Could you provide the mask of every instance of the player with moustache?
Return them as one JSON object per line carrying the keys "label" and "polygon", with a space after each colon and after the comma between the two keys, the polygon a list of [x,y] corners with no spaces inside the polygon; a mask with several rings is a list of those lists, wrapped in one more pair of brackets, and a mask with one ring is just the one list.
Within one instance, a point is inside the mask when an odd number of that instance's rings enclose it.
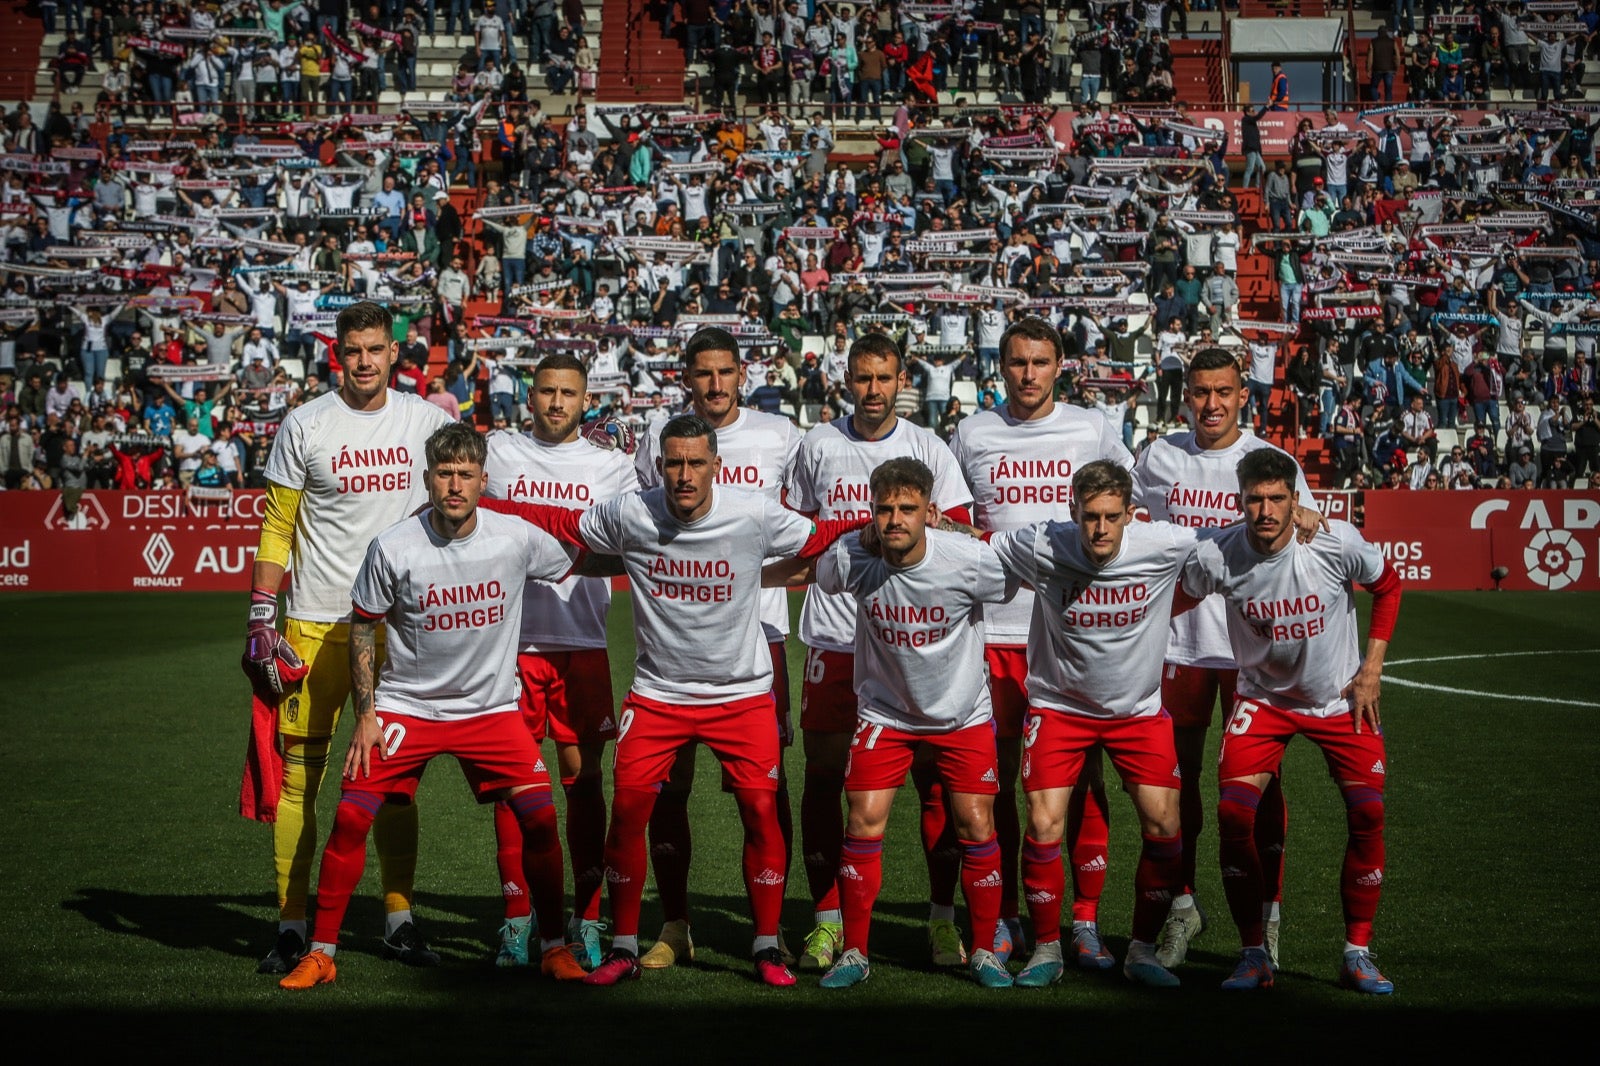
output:
{"label": "player with moustache", "polygon": [[[529,581],[523,596],[517,667],[523,719],[537,744],[549,736],[554,742],[559,777],[566,800],[565,838],[573,874],[573,908],[566,935],[575,955],[591,970],[602,959],[600,912],[607,810],[601,769],[605,745],[616,733],[615,706],[607,644],[607,615],[612,595],[606,578],[574,575],[559,583]],[[631,462],[621,449],[599,447],[579,431],[588,397],[586,364],[568,353],[553,353],[542,358],[534,369],[528,403],[534,426],[529,434],[503,429],[487,436],[487,496],[495,498],[581,509],[634,490],[638,486]],[[497,859],[506,911],[495,963],[508,968],[529,963],[530,896],[522,875],[521,832],[511,805],[503,800],[494,806]]]}
{"label": "player with moustache", "polygon": [[[1370,954],[1371,935],[1384,879],[1386,755],[1379,708],[1383,662],[1398,618],[1402,583],[1383,555],[1352,526],[1339,520],[1305,544],[1298,539],[1293,515],[1297,469],[1292,459],[1273,449],[1257,449],[1239,461],[1237,486],[1245,521],[1203,533],[1183,572],[1182,591],[1196,599],[1219,593],[1225,603],[1229,637],[1239,669],[1235,701],[1220,751],[1218,819],[1224,890],[1243,945],[1237,967],[1222,987],[1230,991],[1272,987],[1278,970],[1266,948],[1262,908],[1272,889],[1255,828],[1263,790],[1278,771],[1288,742],[1303,735],[1319,747],[1346,806],[1347,840],[1339,882],[1346,930],[1338,981],[1363,994],[1390,994],[1394,988]],[[1358,584],[1373,595],[1364,657],[1361,651],[1353,586]]]}
{"label": "player with moustache", "polygon": [[[1043,521],[1070,518],[1072,478],[1087,463],[1103,459],[1130,469],[1134,459],[1106,419],[1096,412],[1055,401],[1064,352],[1060,334],[1043,319],[1022,318],[1007,328],[1000,341],[1000,372],[1005,384],[1005,403],[962,420],[949,442],[973,494],[973,523],[982,531],[1015,530]],[[1005,963],[1023,944],[1018,895],[1021,832],[1015,790],[1023,749],[1023,729],[1029,706],[1027,657],[1034,595],[1024,587],[1009,601],[985,609],[985,651],[998,740],[1000,789],[994,809],[1005,887],[994,952]],[[1080,966],[1099,970],[1115,964],[1098,933],[1097,908],[1107,869],[1108,822],[1100,758],[1097,749],[1084,768],[1081,789],[1074,790],[1068,831],[1075,889],[1073,933],[1074,957]]]}
{"label": "player with moustache", "polygon": [[[801,848],[816,922],[797,961],[800,969],[828,970],[841,947],[844,922],[838,896],[838,864],[846,825],[842,810],[846,765],[856,725],[857,699],[854,688],[857,603],[851,594],[812,588],[806,594],[800,621],[800,638],[808,648],[802,685],[801,726],[806,768],[801,800]],[[932,432],[896,416],[895,399],[905,384],[905,360],[899,345],[886,334],[872,331],[857,338],[848,349],[848,382],[855,413],[814,427],[802,440],[790,492],[790,505],[823,521],[870,518],[872,503],[870,480],[874,470],[891,458],[912,458],[924,463],[935,476],[931,502],[953,520],[968,521],[971,496],[949,447]],[[921,798],[922,834],[930,881],[929,944],[935,965],[962,966],[968,959],[954,917],[954,894],[961,856],[951,835],[945,795],[931,762],[922,760],[912,770]]]}
{"label": "player with moustache", "polygon": [[874,544],[847,537],[822,556],[815,565],[816,586],[829,593],[849,593],[856,604],[853,684],[858,700],[858,722],[850,744],[845,787],[850,812],[837,872],[843,917],[843,949],[820,981],[823,988],[842,989],[869,978],[868,944],[872,913],[883,879],[882,846],[895,795],[918,757],[931,764],[945,790],[961,852],[960,879],[973,926],[969,970],[974,981],[986,988],[1010,987],[1012,976],[991,949],[998,920],[1002,885],[993,817],[997,759],[983,647],[984,606],[1001,601],[1014,589],[994,552],[978,540],[928,527],[939,520],[932,471],[916,458],[887,459],[870,476]]}
{"label": "player with moustache", "polygon": [[[558,980],[580,980],[585,973],[564,941],[562,855],[549,779],[535,740],[519,719],[516,662],[523,590],[529,580],[560,582],[572,571],[579,553],[524,522],[477,508],[485,481],[486,443],[472,426],[455,421],[433,434],[426,443],[429,508],[382,531],[369,545],[353,586],[348,663],[356,722],[343,766],[343,790],[321,863],[311,949],[279,984],[285,990],[305,990],[336,981],[339,933],[349,900],[364,871],[367,836],[380,809],[391,800],[412,798],[429,763],[437,756],[454,755],[479,801],[508,803],[522,838],[523,873],[540,911],[541,972]],[[388,654],[374,689],[378,620],[389,622]]]}
{"label": "player with moustache", "polygon": [[[1260,437],[1242,432],[1240,414],[1247,395],[1238,359],[1226,349],[1212,348],[1196,352],[1185,371],[1185,397],[1193,418],[1193,431],[1163,435],[1142,451],[1133,472],[1135,505],[1144,508],[1152,520],[1168,521],[1194,529],[1219,527],[1240,520],[1236,465],[1246,455],[1262,449],[1286,454]],[[1172,717],[1182,779],[1181,810],[1185,886],[1175,899],[1157,946],[1161,965],[1170,970],[1184,963],[1190,941],[1202,932],[1207,922],[1195,895],[1198,838],[1203,828],[1202,764],[1206,735],[1219,699],[1225,717],[1232,709],[1237,672],[1221,598],[1214,597],[1173,619],[1162,678],[1162,703]],[[1277,957],[1287,815],[1280,779],[1275,775],[1264,791],[1257,820],[1258,844],[1273,891],[1265,906],[1265,942],[1275,964]],[[1296,464],[1296,525],[1304,539],[1313,536],[1323,522],[1304,476]]]}
{"label": "player with moustache", "polygon": [[760,493],[716,485],[720,464],[715,430],[696,415],[679,415],[661,429],[658,466],[663,485],[603,501],[583,512],[492,500],[486,506],[522,516],[570,543],[597,553],[619,556],[633,591],[636,658],[633,684],[618,718],[613,803],[605,850],[607,889],[615,932],[610,950],[585,983],[604,986],[639,977],[638,928],[646,868],[646,831],[656,796],[684,744],[703,743],[716,755],[728,776],[744,830],[743,873],[755,927],[752,953],[757,980],[783,988],[795,983],[777,944],[785,877],[782,838],[776,808],[781,748],[771,692],[773,668],[759,617],[764,560],[814,556],[861,521],[814,522]]}
{"label": "player with moustache", "polygon": [[[716,431],[720,464],[717,484],[759,492],[783,504],[802,434],[789,418],[739,406],[747,374],[736,339],[724,329],[709,326],[700,329],[689,339],[683,354],[683,375],[692,411]],[[696,767],[692,744],[674,760],[671,776],[658,795],[649,830],[651,864],[663,910],[663,925],[656,942],[639,960],[645,969],[665,968],[694,956],[688,900],[688,883],[692,844],[688,807]],[[761,625],[772,660],[774,697],[783,746],[792,744],[789,673],[786,642],[790,627],[788,596],[783,588],[767,588],[761,592]],[[639,484],[646,488],[660,486],[657,437],[644,437],[634,458]],[[787,777],[781,762],[776,808],[783,837],[786,873],[792,854],[793,827]]]}
{"label": "player with moustache", "polygon": [[[275,945],[256,967],[259,973],[287,974],[306,950],[307,910],[318,834],[316,805],[338,722],[351,691],[348,652],[351,617],[350,591],[367,545],[379,533],[427,501],[423,457],[430,434],[453,421],[435,405],[389,388],[398,355],[390,312],[379,304],[361,301],[337,315],[335,355],[341,371],[338,388],[289,411],[276,434],[265,471],[267,486],[260,540],[252,571],[247,643],[241,663],[254,691],[252,740],[241,797],[241,814],[271,823],[279,918]],[[378,812],[374,832],[386,915],[383,954],[411,965],[432,966],[440,961],[422,939],[412,911],[418,828],[416,805],[399,796]],[[291,570],[283,631],[277,629],[279,590]],[[377,657],[382,661],[386,631],[377,628]]]}
{"label": "player with moustache", "polygon": [[1029,703],[1021,775],[1028,806],[1028,835],[1023,847],[1023,879],[1037,946],[1015,982],[1021,987],[1045,987],[1061,979],[1064,967],[1060,921],[1066,883],[1060,852],[1072,792],[1081,787],[1086,755],[1103,749],[1118,773],[1139,817],[1143,844],[1134,879],[1132,936],[1123,968],[1126,978],[1149,987],[1176,987],[1180,980],[1156,960],[1156,939],[1181,880],[1177,759],[1170,720],[1160,695],[1162,654],[1181,570],[1196,541],[1193,531],[1166,522],[1135,522],[1130,474],[1115,460],[1096,460],[1078,468],[1072,479],[1071,521],[1042,521],[1013,530],[982,534],[1011,575],[1033,588],[1026,682]]}

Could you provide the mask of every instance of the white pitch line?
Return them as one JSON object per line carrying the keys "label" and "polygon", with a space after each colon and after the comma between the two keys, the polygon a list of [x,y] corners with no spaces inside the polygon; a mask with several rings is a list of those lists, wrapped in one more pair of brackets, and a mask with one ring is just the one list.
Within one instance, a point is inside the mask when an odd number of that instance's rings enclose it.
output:
{"label": "white pitch line", "polygon": [[1474,655],[1458,655],[1405,659],[1386,663],[1385,682],[1406,687],[1483,698],[1595,708],[1600,708],[1600,702],[1595,702],[1528,695],[1490,692],[1425,683],[1391,676],[1387,671],[1389,667],[1478,659],[1521,657],[1539,655],[1561,655],[1594,654],[1593,650],[1585,649],[1537,650],[1539,651],[1487,653]]}

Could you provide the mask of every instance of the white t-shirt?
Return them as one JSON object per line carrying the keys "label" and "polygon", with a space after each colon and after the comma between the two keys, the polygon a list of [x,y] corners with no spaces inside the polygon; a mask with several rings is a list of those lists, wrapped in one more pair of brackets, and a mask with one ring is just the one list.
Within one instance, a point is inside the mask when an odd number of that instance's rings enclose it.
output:
{"label": "white t-shirt", "polygon": [[1027,690],[1030,706],[1101,718],[1149,717],[1161,712],[1161,675],[1172,601],[1183,566],[1197,538],[1191,530],[1168,523],[1129,522],[1118,555],[1101,567],[1086,558],[1076,523],[1051,521],[993,535],[990,543],[1011,574],[1035,587],[1033,627],[1029,637]]}
{"label": "white t-shirt", "polygon": [[1274,372],[1278,356],[1278,346],[1275,342],[1260,343],[1251,341],[1247,345],[1250,357],[1248,378],[1252,381],[1270,385],[1274,379]]}
{"label": "white t-shirt", "polygon": [[429,435],[452,420],[440,408],[417,397],[388,390],[384,405],[375,412],[356,412],[334,391],[290,411],[275,438],[264,474],[270,482],[303,492],[297,513],[289,568],[293,575],[287,598],[287,617],[312,622],[340,622],[350,620],[350,593],[363,554],[372,538],[426,502],[424,445]]}
{"label": "white t-shirt", "polygon": [[1372,583],[1382,575],[1385,564],[1381,553],[1346,522],[1333,520],[1330,529],[1303,546],[1294,538],[1274,556],[1263,556],[1250,545],[1243,524],[1204,533],[1184,569],[1183,586],[1193,596],[1221,593],[1225,600],[1229,636],[1239,667],[1237,693],[1241,698],[1259,700],[1279,708],[1318,717],[1332,717],[1351,709],[1342,693],[1360,667],[1356,609],[1349,583]]}
{"label": "white t-shirt", "polygon": [[[512,430],[490,433],[485,471],[488,476],[487,496],[520,502],[586,509],[597,502],[633,491],[637,483],[627,457],[619,451],[598,448],[581,437],[570,443],[550,444]],[[554,652],[607,647],[606,615],[611,600],[609,579],[573,576],[555,585],[529,581],[523,597],[519,648],[525,652]]]}
{"label": "white t-shirt", "polygon": [[571,570],[576,552],[522,520],[479,509],[476,528],[464,538],[446,540],[433,531],[428,519],[431,510],[402,520],[372,539],[350,596],[363,613],[387,617],[387,657],[378,675],[375,708],[439,721],[517,710],[521,684],[516,667],[517,637],[525,581],[558,581]]}
{"label": "white t-shirt", "polygon": [[[864,440],[855,433],[851,419],[838,419],[815,427],[801,439],[790,496],[791,506],[824,520],[867,519],[871,516],[870,477],[878,465],[891,458],[908,457],[922,461],[934,474],[933,503],[943,511],[968,506],[973,500],[950,448],[932,432],[900,418],[886,436],[876,440]],[[801,616],[800,637],[808,647],[837,652],[850,652],[854,650],[856,605],[849,594],[831,594],[814,587],[807,592]]]}
{"label": "white t-shirt", "polygon": [[848,595],[856,602],[854,680],[860,718],[865,722],[913,733],[944,733],[988,721],[993,716],[984,651],[983,604],[1001,601],[1012,587],[996,553],[982,542],[962,535],[929,529],[926,533],[926,555],[912,567],[896,568],[861,548],[858,536],[844,536],[818,561],[817,588],[830,595]]}
{"label": "white t-shirt", "polygon": [[[722,462],[716,484],[759,492],[780,504],[784,503],[784,493],[792,479],[801,433],[788,418],[742,408],[732,424],[717,430],[717,450]],[[780,588],[761,589],[761,623],[769,644],[783,641],[790,629],[787,591]],[[658,437],[652,434],[641,439],[634,460],[638,483],[645,488],[661,486],[662,480],[656,462],[660,450]]]}
{"label": "white t-shirt", "polygon": [[729,488],[714,488],[710,510],[694,523],[685,524],[669,513],[663,489],[642,490],[596,504],[580,520],[581,538],[593,551],[621,556],[633,591],[636,658],[633,691],[648,698],[676,704],[707,704],[734,701],[768,692],[772,685],[772,661],[759,618],[761,568],[765,559],[794,557],[813,533],[814,523],[762,494]]}
{"label": "white t-shirt", "polygon": [[[1170,522],[1193,529],[1221,527],[1240,520],[1242,513],[1238,497],[1237,464],[1248,453],[1264,448],[1282,451],[1259,437],[1243,434],[1227,448],[1208,450],[1198,447],[1192,431],[1160,437],[1140,454],[1133,470],[1134,504],[1147,510],[1152,521]],[[1166,659],[1167,663],[1230,670],[1236,666],[1228,639],[1223,602],[1213,596],[1172,621]],[[1302,471],[1297,473],[1296,490],[1300,505],[1310,508],[1317,506]]]}
{"label": "white t-shirt", "polygon": [[[1129,470],[1135,461],[1105,418],[1084,409],[1057,403],[1051,413],[1029,422],[1016,421],[1007,404],[971,415],[958,425],[949,445],[972,493],[974,525],[986,531],[1010,530],[1052,519],[1066,521],[1070,515],[1072,475],[1084,464],[1106,458]],[[1014,598],[987,610],[986,633],[990,644],[1015,646],[1028,643],[1033,612],[1033,592],[1019,588]]]}

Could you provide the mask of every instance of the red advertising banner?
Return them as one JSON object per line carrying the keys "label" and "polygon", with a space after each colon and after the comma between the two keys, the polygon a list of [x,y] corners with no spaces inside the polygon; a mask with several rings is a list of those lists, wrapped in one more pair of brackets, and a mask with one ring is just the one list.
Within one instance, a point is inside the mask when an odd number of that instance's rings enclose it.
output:
{"label": "red advertising banner", "polygon": [[0,497],[0,590],[59,591],[128,591],[133,590],[244,591],[257,547],[264,493],[247,489],[218,500],[200,500],[180,491],[87,492],[82,495],[76,515],[68,515],[60,492],[9,492]]}
{"label": "red advertising banner", "polygon": [[[1578,492],[1442,491],[1424,495],[1407,491],[1368,491],[1363,496],[1364,535],[1381,549],[1409,588],[1460,590],[1503,588],[1509,590],[1600,591],[1600,494]],[[1497,583],[1493,573],[1503,567],[1504,574]]]}

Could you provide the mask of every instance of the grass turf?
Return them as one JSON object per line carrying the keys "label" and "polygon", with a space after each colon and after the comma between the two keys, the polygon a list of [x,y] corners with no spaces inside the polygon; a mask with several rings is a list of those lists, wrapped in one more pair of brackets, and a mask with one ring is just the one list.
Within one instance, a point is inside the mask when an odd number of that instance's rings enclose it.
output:
{"label": "grass turf", "polygon": [[[1212,919],[1171,995],[1134,989],[1118,974],[1072,974],[1049,991],[981,991],[958,974],[928,971],[923,936],[926,884],[911,793],[904,794],[889,828],[883,898],[873,927],[873,980],[849,993],[823,993],[809,976],[792,992],[767,991],[750,980],[737,815],[704,751],[692,809],[695,851],[691,888],[699,962],[608,991],[556,986],[488,963],[500,916],[490,820],[450,765],[432,767],[423,785],[418,914],[446,966],[418,972],[379,959],[375,860],[349,910],[337,985],[292,997],[253,969],[272,938],[270,831],[235,814],[246,723],[237,595],[11,595],[0,601],[5,692],[0,818],[0,1006],[11,1051],[63,1053],[84,1042],[119,1044],[130,1057],[183,1054],[238,1061],[285,1060],[310,1052],[357,1059],[520,1050],[686,1057],[827,1058],[837,1051],[934,1061],[1019,1054],[1045,1040],[1065,1054],[1117,1050],[1210,1057],[1280,1053],[1322,1060],[1399,1036],[1431,1048],[1541,1045],[1581,1023],[1600,998],[1585,950],[1594,926],[1597,765],[1594,613],[1600,598],[1583,594],[1411,594],[1406,598],[1383,705],[1389,745],[1388,870],[1374,949],[1399,992],[1387,1001],[1366,1000],[1333,986],[1342,933],[1337,887],[1343,808],[1314,747],[1292,744],[1285,771],[1291,818],[1280,984],[1271,993],[1231,998],[1217,989],[1237,950],[1216,870],[1214,831],[1203,836],[1200,895]],[[1111,863],[1100,923],[1119,959],[1125,949],[1138,830],[1126,799],[1114,796]],[[618,698],[632,665],[626,595],[612,617]],[[811,924],[798,861],[784,914],[793,948]],[[660,914],[649,891],[641,931],[649,943]],[[330,785],[318,804],[325,835],[337,793]],[[791,676],[798,691],[804,649],[791,637]],[[787,760],[797,794],[803,764],[796,748]]]}

